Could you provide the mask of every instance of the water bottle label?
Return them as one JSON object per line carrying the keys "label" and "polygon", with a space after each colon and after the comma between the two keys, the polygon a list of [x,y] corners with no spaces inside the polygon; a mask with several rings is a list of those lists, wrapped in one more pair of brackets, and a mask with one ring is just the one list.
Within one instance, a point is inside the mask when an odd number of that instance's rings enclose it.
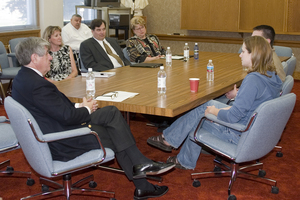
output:
{"label": "water bottle label", "polygon": [[95,81],[93,80],[86,80],[86,90],[95,90]]}
{"label": "water bottle label", "polygon": [[166,62],[172,62],[172,55],[170,54],[171,55],[166,55]]}
{"label": "water bottle label", "polygon": [[213,72],[214,71],[214,67],[212,66],[207,66],[207,72]]}
{"label": "water bottle label", "polygon": [[158,78],[158,88],[165,88],[166,86],[166,78]]}
{"label": "water bottle label", "polygon": [[184,57],[189,57],[189,50],[184,50]]}

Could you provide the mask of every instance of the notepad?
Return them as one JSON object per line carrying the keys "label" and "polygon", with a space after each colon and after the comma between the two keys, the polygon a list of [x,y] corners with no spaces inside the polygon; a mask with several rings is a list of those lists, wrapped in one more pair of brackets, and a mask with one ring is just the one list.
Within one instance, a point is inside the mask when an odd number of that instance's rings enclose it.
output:
{"label": "notepad", "polygon": [[[117,73],[115,72],[93,72],[95,76],[96,77],[107,78],[115,75]],[[86,77],[88,73],[82,73],[80,74],[84,77]]]}
{"label": "notepad", "polygon": [[138,63],[130,65],[130,67],[138,67],[151,68],[155,68],[159,67],[163,65],[163,63]]}

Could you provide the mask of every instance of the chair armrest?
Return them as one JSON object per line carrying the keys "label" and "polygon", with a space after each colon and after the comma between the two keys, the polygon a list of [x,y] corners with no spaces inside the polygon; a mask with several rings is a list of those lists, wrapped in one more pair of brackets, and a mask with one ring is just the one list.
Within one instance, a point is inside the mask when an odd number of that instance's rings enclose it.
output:
{"label": "chair armrest", "polygon": [[218,117],[212,114],[208,114],[207,113],[206,118],[212,121],[222,125],[233,129],[241,132],[245,131],[247,127],[248,126],[244,125],[237,123],[231,123],[225,122],[216,118]]}
{"label": "chair armrest", "polygon": [[89,128],[85,127],[84,128],[80,128],[71,130],[58,132],[45,134],[41,140],[43,142],[50,142],[65,139],[74,137],[81,136],[89,134],[91,134],[91,130]]}
{"label": "chair armrest", "polygon": [[0,116],[0,122],[7,122],[8,121],[6,117],[4,116]]}
{"label": "chair armrest", "polygon": [[10,57],[16,57],[15,53],[8,53],[7,56]]}

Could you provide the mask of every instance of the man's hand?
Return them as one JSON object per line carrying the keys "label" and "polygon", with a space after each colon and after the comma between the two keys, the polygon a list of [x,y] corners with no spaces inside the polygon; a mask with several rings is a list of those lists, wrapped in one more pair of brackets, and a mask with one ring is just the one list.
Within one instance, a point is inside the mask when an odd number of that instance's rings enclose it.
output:
{"label": "man's hand", "polygon": [[234,89],[230,91],[225,94],[226,98],[230,99],[234,99],[236,97],[238,90],[236,87],[236,83],[234,86]]}
{"label": "man's hand", "polygon": [[86,97],[83,97],[83,99],[82,106],[84,107],[86,106],[90,108],[91,112],[93,112],[98,109],[98,106],[97,101],[92,99],[93,98],[86,99]]}
{"label": "man's hand", "polygon": [[213,106],[207,106],[206,110],[205,111],[205,116],[208,114],[212,114],[216,116],[217,116],[220,109],[216,108],[215,108],[214,104]]}

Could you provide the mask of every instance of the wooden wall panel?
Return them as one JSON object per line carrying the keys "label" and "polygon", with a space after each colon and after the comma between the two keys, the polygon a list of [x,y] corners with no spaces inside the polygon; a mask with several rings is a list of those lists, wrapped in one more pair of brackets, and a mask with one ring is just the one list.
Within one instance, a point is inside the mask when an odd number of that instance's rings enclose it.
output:
{"label": "wooden wall panel", "polygon": [[280,33],[284,32],[285,18],[285,10],[286,0],[240,0],[240,17],[239,28],[241,32],[251,32],[253,27],[264,24],[270,25],[275,29],[276,33]]}
{"label": "wooden wall panel", "polygon": [[217,0],[181,0],[181,29],[198,30],[205,30],[228,31],[238,31],[238,11],[239,9],[238,4],[238,0],[221,0],[223,1]]}
{"label": "wooden wall panel", "polygon": [[299,24],[300,16],[300,1],[298,0],[289,0],[288,9],[287,26],[287,31],[290,32],[300,32],[300,22]]}

